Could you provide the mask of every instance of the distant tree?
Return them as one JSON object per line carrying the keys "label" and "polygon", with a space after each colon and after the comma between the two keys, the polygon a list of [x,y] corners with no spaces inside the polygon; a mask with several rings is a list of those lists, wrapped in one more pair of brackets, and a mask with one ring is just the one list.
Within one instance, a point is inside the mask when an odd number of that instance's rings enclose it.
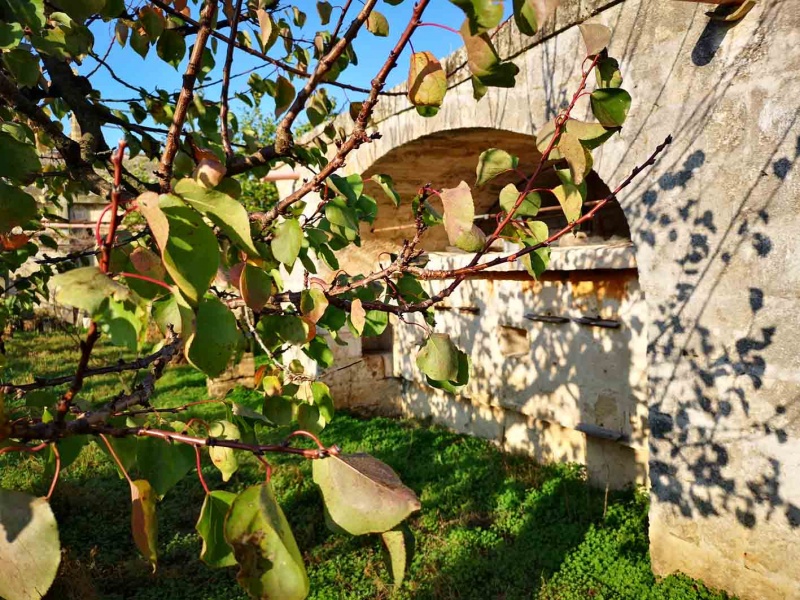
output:
{"label": "distant tree", "polygon": [[[535,278],[547,268],[552,243],[594,216],[637,174],[641,167],[589,210],[583,206],[593,150],[621,128],[631,103],[616,61],[606,54],[610,31],[602,25],[582,25],[587,50],[579,84],[569,105],[535,136],[543,160],[520,187],[509,185],[500,193],[496,228],[488,235],[475,225],[471,184],[448,189],[422,185],[416,198],[399,198],[389,172],[372,177],[395,204],[410,202],[417,227],[384,267],[368,275],[337,274],[332,281],[288,290],[283,277],[292,268],[314,274],[317,260],[338,271],[337,252],[359,241],[359,223],[374,221],[378,203],[366,194],[361,176],[336,174],[350,153],[376,137],[369,116],[385,92],[386,79],[418,27],[438,26],[463,36],[474,95],[479,100],[490,87],[514,87],[518,67],[498,55],[491,39],[505,12],[499,0],[450,0],[466,13],[459,30],[422,20],[431,0],[418,0],[407,23],[399,28],[376,9],[377,0],[315,3],[324,31],[311,31],[301,5],[280,5],[274,0],[141,0],[0,0],[0,272],[4,278],[0,324],[46,297],[90,316],[73,376],[0,383],[0,452],[41,452],[54,467],[49,499],[60,475],[87,442],[94,441],[112,456],[131,487],[133,539],[147,561],[157,563],[156,502],[208,454],[226,481],[237,468],[237,453],[252,453],[269,469],[265,453],[291,453],[311,460],[331,524],[354,535],[382,534],[397,584],[402,581],[407,549],[403,520],[420,506],[417,498],[386,465],[368,455],[345,455],[320,443],[316,435],[334,415],[334,401],[327,386],[283,358],[285,348],[296,347],[325,369],[333,364],[325,333],[335,338],[344,326],[357,336],[380,335],[392,314],[423,313],[429,334],[415,361],[431,385],[454,394],[469,381],[469,360],[444,331],[435,331],[434,307],[471,274],[518,258]],[[204,544],[199,557],[213,567],[239,564],[239,581],[251,596],[287,600],[306,597],[310,587],[301,555],[269,481],[238,494],[209,488],[197,470],[207,494],[197,527]],[[268,358],[255,377],[265,401],[261,411],[225,401],[227,417],[213,423],[183,422],[181,411],[160,412],[149,402],[157,379],[178,354],[212,378],[236,360],[247,336],[254,336]],[[57,528],[47,500],[7,489],[0,494],[0,596],[12,600],[38,597],[51,585],[61,559]],[[57,205],[91,193],[109,202],[97,223],[95,248],[59,257],[44,225]],[[447,75],[434,55],[421,49],[411,55],[406,96],[422,118],[437,114],[447,92]],[[343,81],[357,61],[353,43],[357,35],[394,36],[396,43],[366,89]],[[421,238],[427,229],[444,226],[451,244],[473,254],[469,266],[441,273],[421,266]],[[134,387],[90,408],[78,403],[85,380],[100,373],[139,371]],[[174,88],[148,90],[146,73],[129,82],[118,74],[119,64],[152,54],[176,69]],[[158,324],[164,339],[147,354],[129,362],[99,365],[89,360],[100,338],[139,354],[149,322]],[[254,110],[252,118],[236,119],[229,107],[237,60],[247,53],[273,69],[266,78],[253,71],[237,99]],[[556,8],[557,0],[515,0],[513,17],[520,32],[530,37]],[[260,179],[277,163],[302,166],[315,173],[284,199]],[[518,158],[501,149],[489,148],[478,157],[476,187],[517,166]],[[74,68],[92,60],[132,94],[122,104]],[[334,103],[325,90],[334,86],[364,97],[346,107],[354,122],[349,134],[332,127]],[[536,218],[543,194],[556,196],[569,224],[554,235]],[[109,63],[105,48],[96,49],[93,30],[112,24],[121,52]],[[264,430],[293,422],[300,428],[282,444],[264,444]],[[498,237],[519,243],[519,251],[489,261],[483,256]],[[570,117],[575,103],[588,95],[596,121],[583,122]],[[429,297],[419,280],[451,279],[442,292]],[[552,189],[542,187],[539,175],[553,165],[561,182]],[[210,95],[213,65],[222,65],[221,94]],[[275,103],[275,123],[258,111],[265,96]],[[290,443],[296,435],[312,439],[317,447],[303,450]],[[109,126],[122,130],[124,139],[116,148],[106,136]],[[230,290],[212,285],[219,270],[229,274]],[[61,124],[73,116],[80,129],[72,139]],[[149,161],[145,170],[128,161],[139,154]],[[19,270],[34,259],[40,270],[30,275]],[[303,118],[314,131],[299,142]],[[663,145],[642,165],[652,164]]]}

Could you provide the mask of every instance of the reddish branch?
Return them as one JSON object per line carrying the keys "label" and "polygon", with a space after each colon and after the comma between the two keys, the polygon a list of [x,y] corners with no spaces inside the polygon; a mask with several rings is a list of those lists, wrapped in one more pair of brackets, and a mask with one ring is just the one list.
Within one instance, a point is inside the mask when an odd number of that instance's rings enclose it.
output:
{"label": "reddish branch", "polygon": [[170,191],[174,159],[179,147],[180,137],[188,108],[194,96],[194,87],[201,64],[206,43],[212,30],[212,25],[216,10],[217,0],[206,0],[200,15],[199,27],[190,59],[183,77],[183,84],[175,108],[173,119],[168,132],[164,150],[157,173],[160,183],[161,192],[166,193]]}

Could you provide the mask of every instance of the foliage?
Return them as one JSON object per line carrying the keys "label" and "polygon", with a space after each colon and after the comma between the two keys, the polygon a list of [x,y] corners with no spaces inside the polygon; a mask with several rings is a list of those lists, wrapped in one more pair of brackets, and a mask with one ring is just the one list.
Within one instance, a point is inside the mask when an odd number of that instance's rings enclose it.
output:
{"label": "foliage", "polygon": [[[352,151],[376,138],[370,118],[388,75],[422,21],[430,0],[419,0],[399,34],[371,0],[351,6],[316,5],[325,30],[314,31],[301,6],[270,1],[150,0],[131,7],[120,0],[0,0],[0,274],[5,282],[0,327],[47,298],[87,315],[91,322],[80,344],[80,356],[67,378],[15,380],[9,368],[0,387],[0,453],[38,453],[48,457],[49,500],[61,475],[93,438],[129,482],[133,538],[145,558],[156,566],[159,505],[207,453],[226,481],[238,472],[241,452],[259,458],[267,479],[232,498],[214,493],[198,469],[207,509],[197,527],[206,542],[201,555],[215,565],[237,560],[241,585],[253,596],[303,598],[309,593],[305,566],[274,490],[265,454],[292,454],[312,461],[330,524],[356,534],[386,534],[395,581],[401,582],[411,543],[396,528],[420,506],[415,494],[376,458],[343,454],[336,444],[326,448],[315,436],[332,420],[334,405],[329,388],[291,356],[302,353],[323,369],[333,364],[329,344],[346,325],[356,336],[380,336],[392,314],[424,313],[428,335],[416,361],[431,385],[454,394],[469,382],[469,357],[442,331],[435,332],[434,305],[452,293],[466,275],[517,258],[537,278],[548,265],[550,243],[576,229],[614,198],[613,194],[584,211],[591,151],[622,127],[632,102],[607,51],[610,31],[599,23],[582,25],[587,51],[579,85],[569,105],[536,136],[542,159],[521,190],[505,190],[496,229],[487,235],[474,224],[475,210],[470,183],[446,190],[425,185],[416,198],[399,198],[389,173],[375,179],[394,204],[411,203],[417,228],[386,268],[361,276],[340,272],[337,252],[361,244],[361,229],[375,221],[378,203],[365,192],[362,176],[336,174]],[[256,402],[223,401],[223,411],[209,421],[189,418],[189,405],[158,413],[153,403],[159,378],[178,355],[206,376],[217,377],[254,345],[263,351]],[[464,12],[462,35],[475,99],[480,100],[491,87],[514,87],[519,67],[499,55],[491,34],[503,15],[502,1],[453,0]],[[45,233],[56,208],[91,193],[109,202],[95,225],[95,246],[61,257],[42,255],[57,244]],[[98,27],[113,27],[122,62],[153,54],[175,71],[174,88],[149,90],[119,77],[94,44]],[[423,117],[433,117],[447,96],[446,74],[431,53],[423,51],[412,54],[407,98]],[[430,227],[444,226],[451,243],[474,255],[467,268],[443,273],[420,268],[421,238]],[[395,46],[366,89],[341,81],[359,63],[353,43],[360,31],[380,37],[396,36]],[[519,158],[493,147],[477,157],[475,187],[518,167]],[[556,1],[514,2],[514,18],[523,35],[533,35],[555,8]],[[134,95],[121,103],[72,67],[91,59]],[[262,177],[280,163],[312,174],[281,200]],[[86,381],[105,373],[138,373],[89,409]],[[538,215],[541,192],[555,195],[570,224],[550,237]],[[265,77],[251,69],[244,92],[229,93],[237,59],[247,52],[273,68]],[[337,126],[336,104],[325,89],[334,86],[365,95],[347,109],[355,121],[349,132]],[[97,366],[94,351],[101,340],[136,353],[131,360]],[[598,83],[589,100],[596,123],[569,119],[593,72]],[[480,262],[493,243],[502,236],[521,248],[507,257]],[[25,564],[24,553],[13,551],[0,567],[0,580]],[[417,281],[436,278],[454,280],[436,296],[427,296]],[[545,168],[555,167],[561,183],[548,191],[537,186]],[[30,531],[47,531],[48,510],[32,510]],[[257,111],[240,122],[229,109],[232,97]],[[279,441],[267,441],[277,427],[290,423],[300,429]],[[115,150],[105,137],[107,125],[126,132]],[[214,65],[222,66],[220,98],[212,98]],[[0,513],[14,509],[16,495],[0,494]],[[69,117],[78,125],[74,140],[64,133],[61,121]],[[322,264],[336,272],[330,282],[312,276]],[[259,112],[266,98],[274,107],[274,123]],[[617,187],[618,192],[663,149],[664,145]],[[139,155],[149,160],[149,168],[126,168]],[[146,340],[157,329],[162,339],[153,347]],[[297,446],[298,437],[311,439],[316,447]],[[10,590],[9,600],[26,597],[26,591]],[[438,199],[445,209],[441,216],[431,203]],[[286,283],[301,278],[304,290]]]}
{"label": "foliage", "polygon": [[[586,486],[581,469],[571,465],[541,465],[528,458],[504,454],[489,443],[414,422],[383,419],[361,420],[340,413],[322,435],[337,440],[345,453],[368,452],[390,465],[419,496],[423,510],[407,521],[416,541],[416,550],[397,598],[483,600],[504,593],[507,598],[641,600],[722,600],[726,598],[683,576],[654,581],[648,556],[646,495],[612,491],[606,502],[604,491]],[[158,506],[160,525],[158,571],[153,575],[148,565],[137,558],[126,520],[118,516],[129,495],[112,462],[95,444],[88,444],[64,474],[51,503],[60,525],[65,557],[50,596],[67,600],[97,597],[142,600],[159,598],[229,600],[247,597],[236,583],[236,568],[215,569],[195,559],[203,544],[194,529],[205,492],[191,480],[182,480]],[[372,600],[389,597],[392,582],[377,535],[359,538],[327,530],[319,507],[320,493],[312,480],[312,464],[276,456],[273,483],[307,566],[312,598]],[[26,334],[9,341],[9,363],[18,375],[35,370],[49,376],[62,374],[78,357],[69,335],[57,335],[42,341]],[[204,379],[188,365],[171,367],[159,381],[153,403],[162,409],[205,398]],[[43,457],[5,454],[0,459],[0,487],[41,494],[50,482],[42,479]],[[264,481],[257,460],[244,456],[240,468],[223,489],[211,493],[231,495]],[[91,397],[98,400],[115,389],[115,373],[93,378],[88,384]],[[188,416],[212,421],[223,413],[216,403],[193,406]],[[210,485],[221,485],[222,475],[207,461],[202,469]],[[101,344],[98,357],[114,361],[120,350]],[[233,396],[245,404],[257,399],[252,392],[239,389]],[[282,439],[286,429],[272,433],[274,440]]]}

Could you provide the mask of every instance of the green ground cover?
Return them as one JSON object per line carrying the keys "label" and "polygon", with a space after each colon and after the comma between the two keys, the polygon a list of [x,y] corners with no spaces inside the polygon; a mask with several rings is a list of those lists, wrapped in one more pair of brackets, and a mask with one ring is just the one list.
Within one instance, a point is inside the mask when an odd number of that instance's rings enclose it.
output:
{"label": "green ground cover", "polygon": [[[416,422],[381,419],[362,420],[340,413],[321,435],[326,444],[338,443],[346,452],[367,451],[392,466],[421,499],[422,511],[409,520],[416,539],[416,553],[403,586],[391,597],[428,599],[495,599],[538,598],[544,600],[706,600],[727,598],[686,577],[674,576],[656,582],[650,571],[647,534],[647,497],[634,491],[606,494],[587,485],[580,467],[572,465],[541,465],[527,458],[502,454],[489,443]],[[193,529],[203,500],[203,490],[192,473],[169,492],[159,506],[159,566],[155,574],[138,554],[131,538],[129,489],[105,454],[92,442],[64,473],[52,499],[64,549],[61,570],[48,599],[185,599],[232,600],[246,597],[235,581],[235,569],[212,570],[199,561],[200,541]],[[378,537],[353,538],[329,532],[325,527],[320,496],[311,479],[309,463],[289,457],[273,458],[275,489],[305,557],[314,599],[386,599],[393,593]],[[69,373],[76,360],[77,337],[60,333],[44,339],[18,335],[7,343],[7,361],[2,380],[29,381],[32,373],[49,376]],[[205,398],[205,378],[188,366],[175,366],[160,380],[154,406],[174,406]],[[48,485],[41,458],[6,454],[0,458],[0,487],[45,492]],[[237,491],[261,481],[263,474],[254,460],[245,459],[243,466],[226,485],[208,460],[203,471],[210,486]],[[110,375],[89,380],[82,397],[89,402],[104,400],[130,383],[129,376]],[[97,365],[119,359],[119,350],[105,346],[95,353]],[[212,403],[195,407],[193,415],[211,419],[221,410]],[[236,390],[237,401],[256,406],[259,400],[251,391]],[[275,440],[287,432],[275,431]]]}

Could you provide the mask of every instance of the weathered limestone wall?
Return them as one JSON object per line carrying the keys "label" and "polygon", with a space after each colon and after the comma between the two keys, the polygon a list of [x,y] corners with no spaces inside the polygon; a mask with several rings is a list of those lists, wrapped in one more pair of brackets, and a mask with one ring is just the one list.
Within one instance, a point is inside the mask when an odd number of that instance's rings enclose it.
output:
{"label": "weathered limestone wall", "polygon": [[[650,536],[653,567],[660,574],[681,571],[750,600],[800,599],[800,338],[797,334],[800,291],[797,212],[800,207],[800,11],[794,0],[763,0],[736,26],[711,22],[704,14],[709,5],[671,0],[564,1],[553,27],[534,45],[508,27],[497,36],[501,55],[515,57],[521,71],[517,88],[492,91],[476,105],[468,82],[451,89],[440,113],[430,120],[417,117],[403,98],[382,99],[377,120],[383,138],[362,148],[348,162],[349,172],[368,173],[378,165],[389,165],[408,144],[416,144],[415,164],[404,163],[408,188],[431,181],[450,186],[474,167],[479,150],[461,141],[477,138],[464,128],[486,128],[483,146],[519,142],[519,135],[533,135],[567,100],[576,86],[583,56],[577,22],[591,14],[614,29],[610,53],[619,60],[634,104],[624,130],[595,153],[595,171],[612,187],[670,133],[676,140],[656,165],[625,191],[621,199],[632,232],[641,289],[646,302],[647,392],[649,410]],[[558,445],[568,437],[526,421],[506,425],[506,437],[522,432],[556,448],[553,454],[574,452]],[[494,427],[497,399],[450,414],[453,427],[465,420]],[[591,411],[591,402],[578,401],[552,408],[564,417]],[[409,395],[419,399],[417,411],[442,404],[437,395]],[[453,150],[454,155],[422,152],[428,139]],[[400,224],[405,213],[381,207],[385,219]],[[447,65],[462,63],[464,55],[456,51]],[[522,311],[508,302],[505,312]],[[580,354],[568,362],[581,365]],[[545,407],[533,401],[534,412]]]}

